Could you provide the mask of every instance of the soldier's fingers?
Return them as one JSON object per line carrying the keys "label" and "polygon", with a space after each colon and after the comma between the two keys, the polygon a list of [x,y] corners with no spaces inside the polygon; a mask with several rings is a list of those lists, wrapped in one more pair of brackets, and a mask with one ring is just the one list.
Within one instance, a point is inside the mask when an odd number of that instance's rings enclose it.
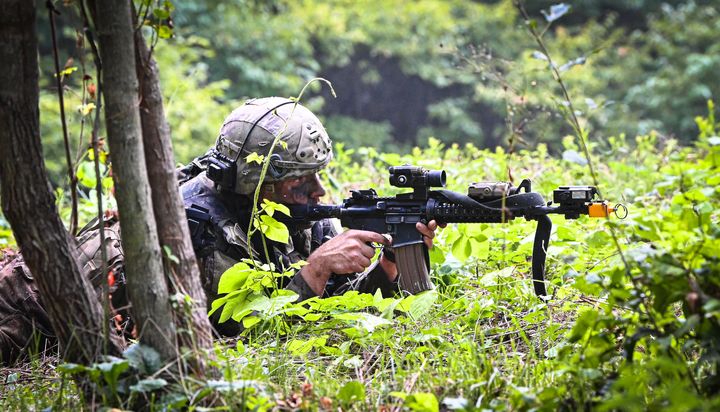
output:
{"label": "soldier's fingers", "polygon": [[435,234],[434,230],[432,230],[427,226],[419,222],[416,224],[416,228],[424,237],[434,238]]}
{"label": "soldier's fingers", "polygon": [[389,240],[382,234],[370,231],[358,230],[353,231],[355,237],[365,243],[368,242],[373,242],[385,245],[390,246]]}
{"label": "soldier's fingers", "polygon": [[359,270],[355,270],[358,272],[362,272],[371,264],[371,260],[368,258],[364,256],[360,258],[355,262],[360,266]]}
{"label": "soldier's fingers", "polygon": [[363,256],[367,258],[371,258],[374,256],[375,252],[375,248],[370,245],[362,243],[360,247],[360,251]]}

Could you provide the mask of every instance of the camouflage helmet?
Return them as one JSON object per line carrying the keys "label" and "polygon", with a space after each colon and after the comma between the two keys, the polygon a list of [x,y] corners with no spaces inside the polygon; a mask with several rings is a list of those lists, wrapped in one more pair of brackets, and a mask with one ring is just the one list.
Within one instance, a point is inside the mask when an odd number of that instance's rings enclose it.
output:
{"label": "camouflage helmet", "polygon": [[[223,189],[242,194],[251,194],[258,185],[262,165],[255,161],[248,161],[248,156],[255,153],[266,158],[275,137],[279,135],[281,141],[276,145],[270,158],[270,164],[264,182],[274,182],[316,173],[330,162],[333,156],[330,138],[317,117],[306,108],[289,99],[276,97],[249,100],[226,117],[216,141],[214,153],[216,158],[221,159],[231,167],[231,179],[219,181],[214,179]],[[209,170],[208,176],[213,177]]]}

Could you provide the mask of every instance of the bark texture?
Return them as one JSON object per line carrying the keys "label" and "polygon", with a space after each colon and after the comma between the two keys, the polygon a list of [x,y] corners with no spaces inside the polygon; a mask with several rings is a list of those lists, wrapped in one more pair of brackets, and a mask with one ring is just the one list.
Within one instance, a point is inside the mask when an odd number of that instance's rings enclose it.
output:
{"label": "bark texture", "polygon": [[138,81],[135,69],[134,30],[131,21],[131,4],[129,0],[96,0],[96,22],[105,90],[105,118],[112,160],[116,199],[118,204],[126,268],[128,294],[133,305],[132,310],[137,324],[141,342],[153,347],[168,361],[177,357],[175,326],[170,305],[168,288],[165,280],[143,149],[140,117],[138,107]]}
{"label": "bark texture", "polygon": [[4,66],[0,73],[0,175],[2,191],[2,209],[13,229],[14,234],[25,260],[37,283],[42,302],[50,318],[51,324],[62,348],[64,360],[84,364],[92,363],[103,353],[117,355],[120,351],[119,342],[114,340],[106,346],[102,331],[104,320],[97,296],[80,269],[74,251],[74,244],[58,215],[52,190],[49,184],[43,158],[39,130],[37,38],[35,28],[35,2],[23,0],[6,0],[0,10],[0,59]]}
{"label": "bark texture", "polygon": [[[166,270],[171,276],[169,286],[172,294],[180,293],[191,297],[191,304],[183,310],[175,310],[179,344],[183,347],[209,352],[212,347],[212,334],[206,307],[206,297],[201,284],[200,274],[190,237],[184,206],[177,183],[170,128],[165,117],[157,65],[144,40],[140,30],[135,31],[136,65],[141,92],[140,110],[146,165],[152,192],[152,201],[156,218],[160,244],[169,247],[177,262],[165,259]],[[203,363],[195,363],[196,369],[204,369]]]}

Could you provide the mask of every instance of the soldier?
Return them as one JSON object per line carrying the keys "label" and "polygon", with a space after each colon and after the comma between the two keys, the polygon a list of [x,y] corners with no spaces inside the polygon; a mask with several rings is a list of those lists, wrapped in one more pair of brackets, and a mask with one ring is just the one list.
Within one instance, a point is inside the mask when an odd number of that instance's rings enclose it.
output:
{"label": "soldier", "polygon": [[[330,138],[317,117],[306,108],[288,99],[275,97],[251,100],[235,110],[225,119],[213,149],[180,171],[181,190],[188,213],[193,240],[209,302],[217,298],[219,276],[241,259],[249,257],[246,233],[252,208],[252,197],[259,183],[261,164],[244,160],[252,153],[266,156],[275,137],[279,135],[287,147],[277,146],[270,157],[270,165],[260,191],[261,198],[284,204],[315,204],[325,193],[317,173],[327,165],[333,157]],[[303,260],[307,262],[283,287],[295,291],[302,300],[315,296],[337,295],[351,289],[373,294],[378,288],[387,297],[397,290],[397,270],[388,237],[369,231],[349,230],[339,234],[331,221],[326,219],[300,227],[290,227],[290,242],[285,244],[269,241],[271,262],[266,262],[259,233],[250,240],[255,258],[265,263],[273,263],[278,271],[283,271],[293,263]],[[232,320],[218,325],[219,310],[211,319],[219,332],[228,335],[237,334],[240,326]],[[426,225],[418,224],[418,230],[424,235],[427,246],[431,247],[437,224],[433,221]],[[378,260],[370,262],[376,251],[369,245],[374,242],[385,246]]]}
{"label": "soldier", "polygon": [[[217,298],[219,277],[242,258],[249,258],[248,250],[252,251],[252,257],[263,263],[272,263],[278,271],[285,271],[292,264],[303,260],[308,263],[279,286],[296,292],[301,300],[314,296],[332,296],[351,290],[372,293],[379,289],[386,297],[397,290],[397,272],[391,246],[391,239],[370,231],[349,230],[340,234],[329,219],[289,228],[291,236],[287,244],[266,240],[271,262],[266,261],[261,235],[257,233],[248,240],[246,233],[252,209],[252,200],[256,187],[261,184],[260,198],[284,204],[315,204],[325,193],[317,173],[328,165],[333,156],[330,139],[318,118],[306,108],[288,99],[274,97],[250,100],[235,110],[225,119],[214,147],[205,154],[177,172],[204,287],[210,303]],[[7,362],[16,357],[32,342],[33,330],[40,331],[39,337],[52,337],[52,332],[31,275],[19,257],[0,271],[0,362]],[[100,276],[100,242],[96,225],[92,225],[78,238],[80,259],[97,290],[105,276]],[[122,249],[119,240],[119,225],[112,219],[106,223],[110,246],[109,263],[114,275],[113,303],[116,308],[123,307]],[[261,164],[245,160],[253,153],[266,157],[276,135],[285,143],[277,146],[271,156],[268,172],[264,180],[260,182]],[[219,324],[217,312],[211,319],[218,333],[230,336],[240,332],[240,325],[232,320]],[[437,224],[432,221],[425,225],[419,223],[417,228],[423,235],[427,246],[431,247]],[[375,262],[370,261],[376,252],[371,243],[383,245],[383,251]]]}

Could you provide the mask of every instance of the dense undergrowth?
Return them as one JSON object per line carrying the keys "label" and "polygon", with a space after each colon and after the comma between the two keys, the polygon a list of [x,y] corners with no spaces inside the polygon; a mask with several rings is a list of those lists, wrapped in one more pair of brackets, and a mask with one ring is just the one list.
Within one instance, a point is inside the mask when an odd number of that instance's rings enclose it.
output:
{"label": "dense undergrowth", "polygon": [[[0,371],[0,406],[6,410],[77,408],[82,399],[69,376],[81,369],[108,388],[99,404],[129,407],[135,398],[149,396],[158,410],[199,404],[211,398],[234,409],[385,410],[556,410],[560,409],[637,410],[712,410],[720,407],[718,371],[720,325],[720,230],[718,226],[720,143],[711,106],[710,117],[696,119],[701,131],[697,145],[688,148],[654,134],[632,139],[612,138],[591,147],[603,194],[611,203],[624,202],[630,211],[627,219],[568,220],[555,216],[547,269],[552,298],[544,302],[534,296],[529,272],[534,222],[514,221],[507,224],[452,225],[440,231],[432,257],[432,275],[437,289],[419,295],[394,299],[354,294],[297,304],[283,291],[234,307],[226,314],[245,321],[248,328],[240,338],[217,343],[217,363],[225,376],[211,381],[180,380],[183,384],[171,387],[152,373],[160,367],[137,353],[88,368],[35,357],[30,363]],[[324,177],[330,192],[326,202],[339,202],[350,188],[375,187],[379,193],[393,193],[387,182],[386,166],[408,163],[447,171],[449,189],[463,192],[470,182],[531,178],[535,189],[547,197],[556,186],[591,183],[585,163],[568,137],[562,157],[550,155],[544,147],[513,153],[444,145],[432,139],[429,146],[404,155],[338,148],[336,159]],[[253,295],[253,276],[264,276],[261,271],[244,271],[239,267],[225,278],[228,290],[245,288],[246,297]],[[617,236],[622,255],[608,233],[611,225]]]}

